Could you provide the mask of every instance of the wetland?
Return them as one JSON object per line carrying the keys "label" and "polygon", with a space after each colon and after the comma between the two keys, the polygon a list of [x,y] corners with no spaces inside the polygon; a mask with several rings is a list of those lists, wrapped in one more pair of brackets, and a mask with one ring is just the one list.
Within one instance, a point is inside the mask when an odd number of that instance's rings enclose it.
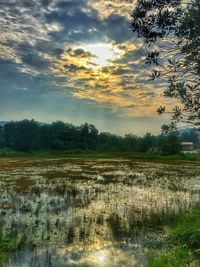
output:
{"label": "wetland", "polygon": [[7,267],[36,267],[51,266],[55,267],[74,266],[104,266],[108,267],[127,266],[148,266],[148,257],[152,248],[170,246],[170,241],[167,234],[167,225],[173,224],[182,213],[194,207],[198,207],[200,202],[200,164],[192,162],[181,162],[166,163],[119,159],[88,159],[72,158],[46,159],[15,158],[11,159],[0,159],[0,222],[2,239],[15,233],[15,242],[20,245],[8,256],[2,258],[1,265]]}

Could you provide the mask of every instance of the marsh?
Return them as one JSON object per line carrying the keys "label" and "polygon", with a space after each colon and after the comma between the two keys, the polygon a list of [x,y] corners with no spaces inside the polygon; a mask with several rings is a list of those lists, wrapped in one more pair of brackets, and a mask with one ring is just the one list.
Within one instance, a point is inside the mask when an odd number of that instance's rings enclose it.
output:
{"label": "marsh", "polygon": [[148,252],[151,246],[164,246],[168,242],[165,233],[160,227],[176,219],[177,215],[199,204],[200,200],[200,165],[196,163],[176,162],[164,164],[160,162],[145,162],[133,160],[115,159],[81,159],[77,158],[43,159],[17,158],[19,159],[2,159],[0,166],[0,206],[2,235],[6,236],[14,229],[17,233],[17,239],[21,242],[20,248],[2,263],[5,267],[52,266],[57,267],[70,266],[147,266]]}

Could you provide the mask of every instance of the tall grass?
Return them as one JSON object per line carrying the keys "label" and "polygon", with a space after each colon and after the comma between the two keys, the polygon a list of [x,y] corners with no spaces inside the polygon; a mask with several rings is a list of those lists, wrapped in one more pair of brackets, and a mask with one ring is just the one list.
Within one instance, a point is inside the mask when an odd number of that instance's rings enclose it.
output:
{"label": "tall grass", "polygon": [[20,241],[18,238],[18,236],[16,230],[12,230],[10,233],[5,236],[3,235],[1,227],[0,228],[0,266],[4,266],[4,264],[8,257],[19,248],[21,242]]}

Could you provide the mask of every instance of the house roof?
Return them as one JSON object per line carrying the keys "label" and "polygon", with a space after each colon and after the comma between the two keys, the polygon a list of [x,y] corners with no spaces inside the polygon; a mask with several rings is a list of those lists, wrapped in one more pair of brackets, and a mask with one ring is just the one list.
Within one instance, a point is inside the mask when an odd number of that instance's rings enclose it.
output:
{"label": "house roof", "polygon": [[182,142],[181,145],[193,145],[193,142]]}

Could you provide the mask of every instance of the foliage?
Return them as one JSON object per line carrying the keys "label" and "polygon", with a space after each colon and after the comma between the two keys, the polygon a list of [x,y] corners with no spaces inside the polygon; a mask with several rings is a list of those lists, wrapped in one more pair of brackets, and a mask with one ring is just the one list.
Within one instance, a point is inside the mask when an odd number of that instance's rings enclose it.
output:
{"label": "foliage", "polygon": [[114,214],[111,214],[107,220],[108,225],[111,230],[113,238],[117,240],[119,240],[123,237],[126,236],[127,232],[126,231],[126,227],[124,226],[120,217],[117,213],[112,213]]}
{"label": "foliage", "polygon": [[4,127],[0,126],[0,147],[4,146],[4,144],[5,146],[4,141],[3,128]]}
{"label": "foliage", "polygon": [[[184,214],[180,215],[177,221],[176,226],[171,229],[170,232],[171,243],[175,246],[164,251],[158,251],[154,254],[149,257],[148,267],[165,267],[178,266],[183,267],[189,265],[193,261],[200,262],[200,208],[196,208]],[[198,264],[193,266],[199,266]]]}
{"label": "foliage", "polygon": [[169,135],[165,136],[161,135],[159,138],[158,142],[160,149],[161,153],[163,154],[170,155],[179,153],[181,150],[180,139],[176,133],[170,133]]}
{"label": "foliage", "polygon": [[176,131],[155,136],[150,133],[145,134],[142,138],[131,134],[126,135],[123,137],[104,132],[99,133],[95,126],[87,123],[77,126],[60,121],[54,122],[51,124],[40,124],[32,120],[24,120],[22,121],[10,122],[0,129],[0,147],[1,151],[0,156],[12,155],[16,154],[15,151],[21,152],[21,154],[34,151],[57,151],[67,151],[71,153],[93,152],[120,153],[136,152],[145,153],[160,153],[163,155],[171,155],[179,153],[181,150],[180,141],[187,141],[194,142],[197,148],[199,144],[199,140],[198,136],[194,130],[189,133],[179,136]]}
{"label": "foliage", "polygon": [[177,248],[170,249],[166,251],[163,251],[157,255],[151,255],[149,258],[148,263],[148,267],[182,267],[186,266],[189,256],[188,250],[182,247],[175,247]]}
{"label": "foliage", "polygon": [[[40,124],[32,120],[24,120],[22,121],[13,121],[8,123],[0,129],[0,148],[5,148],[18,151],[22,153],[40,150],[63,151],[68,151],[78,153],[83,151],[87,152],[91,151],[102,152],[141,152],[143,153],[156,151],[166,155],[175,154],[180,152],[180,139],[175,135],[167,135],[155,136],[148,133],[142,137],[138,137],[130,134],[123,137],[104,132],[99,133],[95,126],[87,123],[77,126],[60,121],[54,122],[51,124]],[[5,156],[7,152],[9,157],[9,150],[5,150]],[[2,149],[2,156],[4,153]],[[10,151],[11,155],[12,151]]]}
{"label": "foliage", "polygon": [[194,209],[186,215],[181,217],[180,221],[175,229],[173,229],[172,233],[172,237],[175,241],[177,244],[184,245],[188,248],[194,253],[197,253],[198,256],[200,256],[200,210],[198,209]]}
{"label": "foliage", "polygon": [[20,244],[17,239],[17,235],[16,231],[12,231],[9,235],[4,237],[2,233],[1,227],[0,229],[0,266],[3,266],[3,262],[6,260],[9,255],[15,251],[16,251]]}
{"label": "foliage", "polygon": [[[195,125],[200,125],[200,53],[199,55],[200,47],[200,0],[195,0],[184,3],[180,0],[138,0],[137,5],[133,13],[131,25],[133,32],[137,33],[139,38],[142,38],[146,46],[146,67],[152,71],[151,80],[162,79],[168,82],[168,86],[164,92],[164,96],[174,98],[180,100],[181,106],[175,106],[171,112],[173,121],[176,123],[181,121],[187,123],[191,123]],[[159,115],[166,112],[166,108],[161,106],[158,110]]]}
{"label": "foliage", "polygon": [[33,120],[29,121],[30,120],[22,120],[24,121],[13,122],[7,123],[3,128],[3,134],[5,141],[6,146],[21,151],[30,151],[35,148],[36,148],[36,144],[38,139],[38,133],[39,127],[37,123]]}
{"label": "foliage", "polygon": [[25,120],[21,121],[13,121],[6,124],[0,132],[0,147],[5,147],[14,149],[18,151],[28,151],[40,149],[64,150],[78,150],[95,149],[97,142],[97,138],[98,132],[94,125],[90,125],[86,123],[80,126],[81,127],[76,127],[71,124],[65,123],[61,121],[54,122],[50,124],[39,125],[38,123],[33,120]]}

